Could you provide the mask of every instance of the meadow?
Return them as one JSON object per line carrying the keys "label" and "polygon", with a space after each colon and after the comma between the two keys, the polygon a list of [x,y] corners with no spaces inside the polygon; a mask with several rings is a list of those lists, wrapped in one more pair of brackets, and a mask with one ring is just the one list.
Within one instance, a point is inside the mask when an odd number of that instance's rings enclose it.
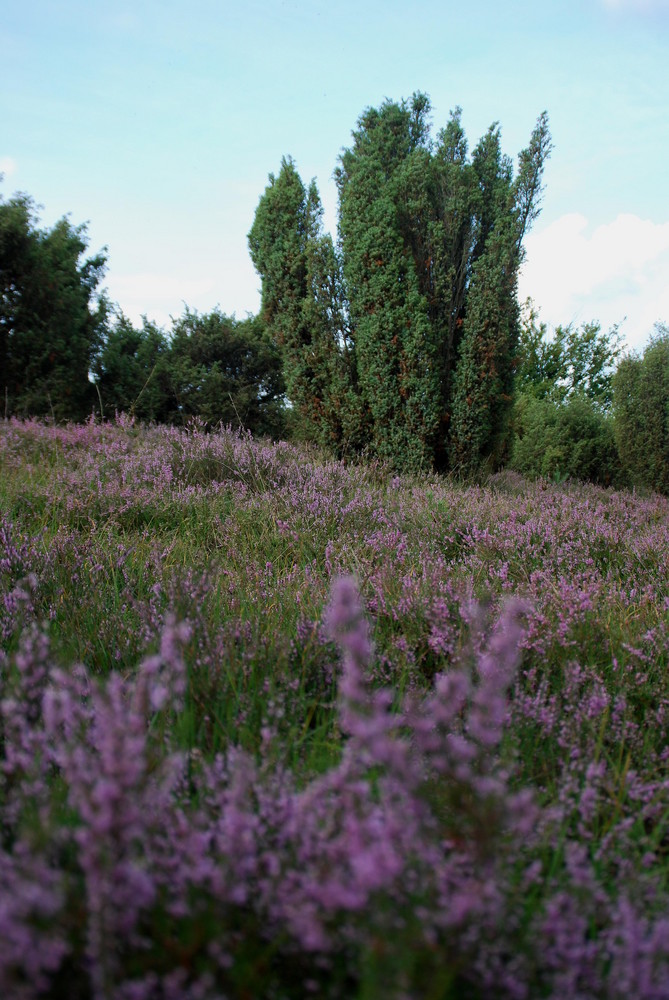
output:
{"label": "meadow", "polygon": [[243,433],[141,426],[122,416],[113,423],[58,426],[11,419],[0,424],[0,996],[13,1000],[191,1000],[322,997],[396,1000],[669,998],[669,500],[575,483],[528,482],[506,471],[470,487],[436,476],[396,476],[379,462],[337,463],[303,447],[257,441]]}

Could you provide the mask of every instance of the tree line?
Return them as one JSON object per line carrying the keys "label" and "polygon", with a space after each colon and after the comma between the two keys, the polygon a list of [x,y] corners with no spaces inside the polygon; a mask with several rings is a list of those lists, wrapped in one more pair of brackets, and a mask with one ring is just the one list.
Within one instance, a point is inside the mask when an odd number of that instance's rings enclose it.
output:
{"label": "tree line", "polygon": [[88,242],[85,225],[75,226],[65,217],[50,230],[40,230],[35,205],[26,194],[0,202],[0,365],[3,415],[34,416],[82,422],[95,410],[103,419],[122,411],[146,421],[183,423],[195,415],[208,423],[250,427],[257,433],[278,437],[285,433],[285,391],[280,352],[257,317],[239,321],[216,310],[204,316],[187,308],[168,333],[145,318],[138,328],[98,290],[105,272],[106,250],[86,258]]}
{"label": "tree line", "polygon": [[520,311],[516,281],[523,258],[523,239],[540,210],[544,166],[552,148],[546,113],[541,114],[516,166],[502,153],[500,126],[494,122],[470,153],[458,107],[434,138],[428,97],[420,92],[407,101],[389,101],[363,112],[335,171],[339,200],[337,242],[324,230],[322,205],[316,183],[305,185],[288,156],[261,196],[249,235],[249,250],[262,284],[261,314],[241,321],[215,310],[204,316],[186,309],[168,333],[146,319],[137,328],[98,290],[105,272],[106,250],[89,257],[86,229],[62,218],[51,230],[40,230],[34,202],[24,194],[0,203],[0,361],[5,414],[83,420],[95,409],[103,418],[124,410],[143,420],[182,423],[195,415],[211,425],[243,425],[257,434],[311,440],[338,457],[365,454],[407,472],[433,470],[471,476],[509,466],[527,474],[669,489],[669,330],[660,324],[643,357],[623,357],[616,329],[604,334],[597,324],[557,329],[551,338],[530,308]]}

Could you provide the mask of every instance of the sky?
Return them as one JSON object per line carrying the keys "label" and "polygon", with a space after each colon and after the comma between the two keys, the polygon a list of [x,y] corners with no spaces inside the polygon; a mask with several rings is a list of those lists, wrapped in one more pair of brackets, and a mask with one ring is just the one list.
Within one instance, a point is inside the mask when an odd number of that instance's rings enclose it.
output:
{"label": "sky", "polygon": [[657,322],[669,319],[669,0],[413,0],[174,0],[118,0],[105,4],[82,0],[0,0],[0,173],[0,196],[26,192],[40,205],[40,227],[49,227],[66,213],[74,224],[87,223],[90,253],[108,247],[108,268],[104,281],[110,299],[135,323],[144,315],[167,328],[186,308],[206,313],[216,307],[241,319],[260,310],[260,281],[249,258],[247,236],[270,173],[279,172],[282,156],[292,156],[305,184],[315,177],[324,203],[326,225],[336,236],[337,198],[333,172],[363,110],[422,91],[430,96],[435,134],[459,105],[471,151],[492,122],[500,123],[503,149],[516,162],[541,112],[547,110],[554,147],[546,168],[542,211],[525,241],[526,257],[519,283],[520,300],[530,297],[547,328],[598,321],[605,331],[617,324],[628,348],[641,351]]}

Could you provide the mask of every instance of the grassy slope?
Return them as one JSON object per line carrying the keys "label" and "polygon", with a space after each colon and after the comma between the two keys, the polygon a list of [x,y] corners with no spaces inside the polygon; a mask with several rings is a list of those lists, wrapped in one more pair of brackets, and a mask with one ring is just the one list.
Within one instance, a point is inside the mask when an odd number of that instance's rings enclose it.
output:
{"label": "grassy slope", "polygon": [[[345,466],[286,445],[271,446],[238,437],[123,426],[53,428],[10,422],[0,426],[0,574],[2,643],[12,662],[29,621],[44,623],[59,662],[81,661],[92,675],[133,677],[172,614],[190,626],[184,652],[189,681],[185,708],[168,719],[156,716],[153,727],[168,727],[171,745],[206,763],[233,746],[245,749],[264,767],[287,767],[301,789],[341,765],[342,720],[336,710],[339,654],[322,622],[333,581],[352,573],[357,579],[376,650],[367,670],[374,685],[391,688],[396,709],[409,697],[418,702],[432,691],[436,676],[476,661],[490,625],[479,625],[472,598],[494,623],[511,595],[527,601],[521,660],[507,708],[507,724],[494,758],[509,771],[508,789],[531,788],[540,806],[530,855],[510,859],[526,901],[515,912],[521,949],[525,927],[542,927],[578,897],[578,878],[592,896],[594,883],[613,907],[601,928],[615,922],[615,900],[631,898],[645,920],[662,910],[668,866],[665,842],[669,626],[669,503],[658,496],[641,497],[576,485],[529,484],[506,474],[481,487],[462,487],[440,478],[396,478],[377,465]],[[334,954],[349,995],[384,995],[370,943],[350,962],[343,945]],[[475,836],[483,814],[475,810],[466,823],[467,796],[439,802],[444,790],[428,783],[424,789],[450,837]],[[564,968],[570,948],[553,943],[557,970],[535,969],[525,950],[523,975],[541,995],[570,995]],[[463,995],[458,962],[431,957],[432,980],[444,982],[434,996]],[[277,995],[302,995],[288,975],[273,968],[255,990],[278,989]],[[407,995],[429,995],[407,958]],[[496,961],[487,970],[466,972],[467,989],[482,989]],[[233,995],[258,959],[253,948],[246,962],[238,963]],[[577,986],[583,996],[618,995],[594,982]],[[598,919],[586,906],[591,928],[582,934],[580,962]],[[408,931],[404,947],[422,953]]]}

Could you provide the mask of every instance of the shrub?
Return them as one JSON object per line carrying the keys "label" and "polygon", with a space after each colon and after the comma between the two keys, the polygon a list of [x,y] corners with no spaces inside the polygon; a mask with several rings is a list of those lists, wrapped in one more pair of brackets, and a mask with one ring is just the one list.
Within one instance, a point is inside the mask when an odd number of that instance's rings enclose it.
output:
{"label": "shrub", "polygon": [[576,394],[561,404],[549,398],[538,399],[524,394],[516,404],[516,429],[511,462],[512,468],[531,478],[539,476],[556,479],[571,478],[587,480],[603,485],[620,481],[620,467],[615,444],[612,422],[591,400],[580,394]]}
{"label": "shrub", "polygon": [[614,378],[614,395],[615,437],[621,462],[633,484],[669,494],[669,325],[656,324],[656,334],[646,348],[642,357],[627,357],[620,364]]}

